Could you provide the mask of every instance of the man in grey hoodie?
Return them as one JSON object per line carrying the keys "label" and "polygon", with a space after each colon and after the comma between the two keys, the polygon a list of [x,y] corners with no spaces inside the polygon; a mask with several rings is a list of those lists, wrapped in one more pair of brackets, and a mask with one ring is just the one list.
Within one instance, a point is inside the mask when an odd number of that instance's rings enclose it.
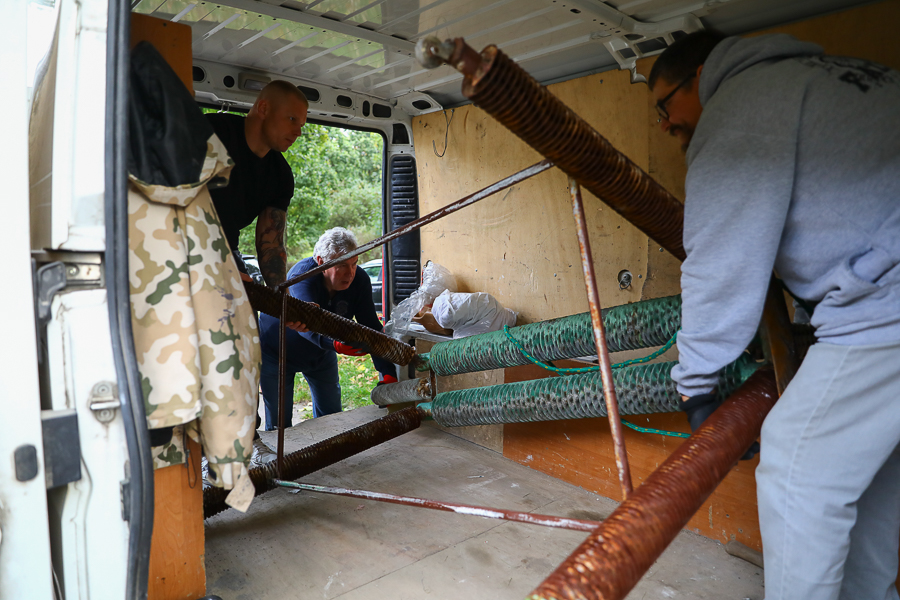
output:
{"label": "man in grey hoodie", "polygon": [[811,317],[818,340],[763,425],[757,481],[767,600],[895,600],[900,534],[900,73],[869,61],[824,55],[820,47],[783,35],[723,39],[705,31],[675,42],[655,63],[649,81],[663,129],[680,140],[687,160],[684,244],[688,256],[682,267],[683,327],[678,340],[680,364],[672,371],[694,429],[721,403],[715,394],[716,372],[739,356],[756,333],[773,267],[792,293],[815,307]]}

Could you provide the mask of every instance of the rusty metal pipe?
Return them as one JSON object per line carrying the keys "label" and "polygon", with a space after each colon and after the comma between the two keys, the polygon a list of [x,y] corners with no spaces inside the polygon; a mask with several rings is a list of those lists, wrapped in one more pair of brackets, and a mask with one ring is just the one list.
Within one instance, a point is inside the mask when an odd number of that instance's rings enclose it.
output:
{"label": "rusty metal pipe", "polygon": [[433,400],[432,386],[429,378],[416,378],[393,383],[388,383],[376,386],[371,393],[371,399],[373,403],[379,406],[385,406],[409,402],[419,402]]}
{"label": "rusty metal pipe", "polygon": [[614,446],[614,452],[623,499],[627,499],[633,491],[632,483],[617,399],[603,321],[589,236],[585,217],[580,185],[574,178],[569,177],[569,186],[581,256],[584,278],[591,317],[594,339],[597,352],[605,403]]}
{"label": "rusty metal pipe", "polygon": [[763,421],[778,397],[773,369],[767,367],[759,370],[746,382],[626,500],[529,596],[529,600],[560,600],[565,599],[622,600],[686,524],[759,434]]}
{"label": "rusty metal pipe", "polygon": [[285,299],[279,290],[245,281],[244,286],[253,309],[277,318],[282,319],[282,303],[287,302],[286,320],[303,322],[310,330],[347,343],[362,347],[374,354],[402,366],[410,364],[416,357],[415,348],[380,332],[364,326],[323,309],[312,303],[302,301],[287,294]]}
{"label": "rusty metal pipe", "polygon": [[[279,476],[283,471],[283,455],[285,412],[284,408],[285,392],[286,364],[286,347],[287,331],[286,327],[280,327],[279,332],[278,387],[277,401],[278,403],[278,438],[276,451],[277,455],[276,465]],[[288,300],[288,289],[281,290],[282,301],[280,317],[282,323],[287,322]]]}
{"label": "rusty metal pipe", "polygon": [[[409,407],[284,456],[284,468],[279,475],[284,479],[297,479],[362,452],[418,428],[426,414],[415,407]],[[276,464],[269,463],[262,467],[250,469],[249,474],[258,496],[275,488],[274,479],[279,476]],[[217,514],[229,508],[225,501],[229,491],[215,486],[203,490],[204,515],[205,519]]]}
{"label": "rusty metal pipe", "polygon": [[[683,206],[679,201],[611,144],[607,140],[495,46],[488,46],[480,53],[480,61],[464,60],[452,62],[439,54],[431,56],[436,61],[443,61],[461,70],[465,77],[462,90],[464,95],[578,182],[679,259],[686,258],[682,242]],[[472,56],[468,51],[456,50],[465,41],[456,38],[453,42],[455,57],[458,53]],[[434,43],[421,40],[422,53],[428,54]]]}
{"label": "rusty metal pipe", "polygon": [[471,194],[413,221],[351,251],[282,283],[278,288],[284,288],[301,281],[371,249],[384,244],[475,203],[496,193],[549,169],[555,165],[549,160],[543,160],[537,163]]}
{"label": "rusty metal pipe", "polygon": [[510,511],[479,506],[474,506],[412,497],[408,497],[376,492],[290,482],[275,479],[275,484],[282,487],[384,502],[396,504],[426,508],[488,518],[498,519],[557,528],[589,532],[593,531],[599,526],[599,522],[514,511]]}

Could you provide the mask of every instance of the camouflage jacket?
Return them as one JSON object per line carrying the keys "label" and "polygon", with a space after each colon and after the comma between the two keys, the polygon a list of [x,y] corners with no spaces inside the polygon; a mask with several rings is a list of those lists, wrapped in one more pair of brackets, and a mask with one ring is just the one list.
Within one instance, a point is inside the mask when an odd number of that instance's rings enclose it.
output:
{"label": "camouflage jacket", "polygon": [[[215,134],[210,139],[199,182],[174,188],[147,184],[130,175],[128,201],[129,223],[129,268],[133,332],[149,428],[184,425],[185,433],[202,444],[217,485],[236,490],[229,497],[233,506],[246,508],[253,496],[247,468],[251,454],[257,409],[260,360],[259,336],[256,322],[206,185],[214,177],[227,177],[234,163]],[[172,447],[154,450],[155,466],[184,461],[183,453]]]}

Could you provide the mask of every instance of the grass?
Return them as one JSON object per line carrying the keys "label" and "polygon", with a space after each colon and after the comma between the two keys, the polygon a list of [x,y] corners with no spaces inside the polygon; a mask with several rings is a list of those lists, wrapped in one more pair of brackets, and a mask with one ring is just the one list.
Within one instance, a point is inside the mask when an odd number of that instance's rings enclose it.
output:
{"label": "grass", "polygon": [[[370,356],[354,357],[338,354],[338,361],[339,374],[341,389],[341,402],[343,411],[371,404],[371,391],[378,382],[378,374],[373,365]],[[302,405],[301,418],[305,420],[313,418],[311,399],[308,385],[302,375],[298,373],[294,383],[294,404]]]}

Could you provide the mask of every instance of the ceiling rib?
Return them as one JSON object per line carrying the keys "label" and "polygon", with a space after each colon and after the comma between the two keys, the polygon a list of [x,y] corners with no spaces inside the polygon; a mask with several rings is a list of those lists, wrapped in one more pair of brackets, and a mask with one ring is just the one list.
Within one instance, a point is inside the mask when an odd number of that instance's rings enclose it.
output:
{"label": "ceiling rib", "polygon": [[300,66],[332,52],[351,43],[351,41],[345,41],[329,48],[305,58],[280,71],[282,74],[289,70]]}
{"label": "ceiling rib", "polygon": [[467,41],[481,37],[505,28],[531,19],[549,12],[553,11],[556,7],[549,6],[508,21],[502,23],[486,29],[479,31],[467,36],[465,36]]}
{"label": "ceiling rib", "polygon": [[232,22],[241,16],[239,13],[233,15],[204,34],[199,41],[204,41],[210,38],[220,31]]}
{"label": "ceiling rib", "polygon": [[500,1],[489,4],[469,13],[465,14],[460,17],[444,22],[439,25],[427,30],[418,33],[410,39],[417,40],[429,34],[439,30],[453,25],[460,22],[474,17],[514,1],[515,0],[498,0]]}
{"label": "ceiling rib", "polygon": [[326,74],[336,71],[349,65],[360,61],[373,55],[384,52],[384,49],[379,49],[364,55],[347,61],[329,69],[325,71],[325,75]]}
{"label": "ceiling rib", "polygon": [[257,33],[238,44],[219,57],[220,61],[232,53],[242,49],[272,31],[282,26],[282,23],[277,23],[264,30]]}
{"label": "ceiling rib", "polygon": [[388,0],[376,0],[341,18],[340,21],[345,22],[352,18],[377,6],[382,4]]}
{"label": "ceiling rib", "polygon": [[[520,43],[577,25],[583,24],[580,19],[575,19],[550,28],[546,29],[511,40],[504,43],[504,47],[508,48]],[[429,69],[422,68],[406,75],[382,82],[372,87],[373,90],[406,79],[410,79],[418,75],[429,72]],[[429,82],[423,86],[417,86],[413,89],[420,91],[433,87],[440,84],[433,82]],[[472,39],[484,34],[479,32],[467,39]],[[504,27],[512,24],[516,21],[511,21],[503,24]],[[447,80],[450,81],[457,78],[458,74]],[[534,56],[540,56],[540,50]],[[443,80],[436,80],[443,83]]]}
{"label": "ceiling rib", "polygon": [[316,31],[291,42],[291,43],[276,50],[254,62],[251,66],[255,67],[264,61],[272,58],[288,50],[298,44],[308,39],[310,39],[321,34],[321,31]]}
{"label": "ceiling rib", "polygon": [[190,3],[185,8],[172,18],[171,22],[175,22],[176,23],[180,21],[183,17],[194,9],[198,5],[195,3]]}
{"label": "ceiling rib", "polygon": [[414,59],[410,57],[406,57],[398,61],[384,65],[384,66],[375,68],[357,75],[347,80],[345,83],[349,84],[355,81],[364,77],[387,69],[395,66],[409,62]]}
{"label": "ceiling rib", "polygon": [[389,29],[398,23],[402,22],[423,13],[449,1],[450,0],[436,0],[436,1],[418,9],[407,13],[400,17],[382,25],[376,28],[376,31],[381,32]]}
{"label": "ceiling rib", "polygon": [[414,43],[381,33],[331,19],[312,15],[304,11],[299,11],[279,6],[274,6],[251,0],[216,0],[216,4],[271,17],[308,25],[334,32],[378,43],[408,55],[413,56],[416,48]]}

